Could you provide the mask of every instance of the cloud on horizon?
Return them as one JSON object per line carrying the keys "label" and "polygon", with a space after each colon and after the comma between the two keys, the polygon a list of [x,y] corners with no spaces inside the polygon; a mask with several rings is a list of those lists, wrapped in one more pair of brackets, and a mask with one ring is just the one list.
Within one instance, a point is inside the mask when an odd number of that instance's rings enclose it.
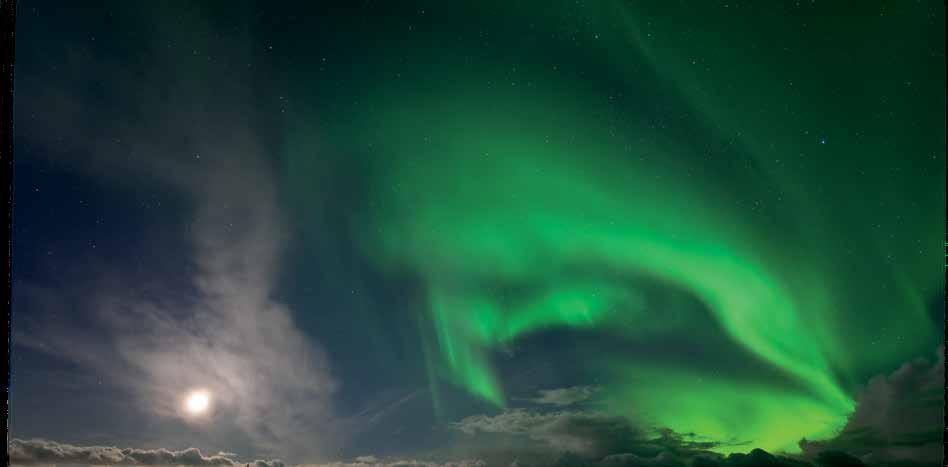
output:
{"label": "cloud on horizon", "polygon": [[12,439],[7,447],[10,465],[59,464],[104,465],[126,465],[159,466],[175,465],[182,466],[238,466],[251,465],[255,467],[285,467],[281,460],[257,460],[250,462],[239,462],[231,456],[214,455],[205,457],[200,450],[193,448],[177,451],[165,449],[147,449],[121,448],[109,446],[78,446],[41,439],[32,439],[28,440]]}
{"label": "cloud on horizon", "polygon": [[350,462],[335,462],[319,464],[302,464],[296,467],[490,467],[484,461],[478,460],[471,460],[440,462],[413,460],[386,460],[378,459],[373,456],[361,456]]}
{"label": "cloud on horizon", "polygon": [[[201,467],[217,466],[230,467],[285,467],[284,463],[279,459],[243,462],[236,459],[236,455],[225,453],[208,456],[203,455],[199,449],[193,447],[178,451],[161,448],[155,449],[121,448],[110,446],[79,446],[42,439],[32,439],[28,440],[12,439],[8,445],[9,465],[74,465],[97,466],[168,466]],[[300,464],[296,467],[488,467],[482,460],[469,460],[449,462],[436,462],[416,460],[385,460],[370,456],[360,456],[350,462],[335,462],[315,464]]]}
{"label": "cloud on horizon", "polygon": [[941,346],[937,349],[933,362],[920,358],[905,363],[890,374],[883,374],[873,377],[856,397],[857,403],[856,409],[839,435],[828,441],[801,441],[800,445],[806,457],[813,457],[822,451],[844,451],[856,456],[865,462],[891,462],[910,461],[940,465],[943,455],[944,387],[945,347]]}
{"label": "cloud on horizon", "polygon": [[[746,443],[749,452],[723,455],[710,451],[721,443],[663,429],[648,429],[632,425],[628,419],[594,411],[510,409],[496,415],[474,415],[451,424],[451,428],[469,436],[507,436],[521,439],[525,447],[519,452],[508,452],[518,466],[623,467],[658,466],[679,467],[811,467],[909,466],[942,465],[942,439],[944,364],[944,347],[939,347],[934,363],[921,358],[907,362],[891,374],[874,376],[857,397],[857,407],[846,426],[836,438],[824,441],[801,441],[802,454],[798,455],[771,454]],[[539,405],[566,406],[586,400],[594,393],[587,386],[540,391],[537,398],[529,400]]]}
{"label": "cloud on horizon", "polygon": [[631,424],[627,418],[591,411],[558,411],[542,413],[521,409],[512,409],[495,416],[481,415],[467,417],[451,425],[452,428],[468,435],[511,436],[521,439],[522,450],[520,454],[510,453],[521,466],[534,465],[659,465],[653,462],[664,462],[673,459],[690,459],[703,455],[711,457],[720,456],[708,450],[722,444],[698,439],[693,435],[676,433],[670,430],[644,430]]}

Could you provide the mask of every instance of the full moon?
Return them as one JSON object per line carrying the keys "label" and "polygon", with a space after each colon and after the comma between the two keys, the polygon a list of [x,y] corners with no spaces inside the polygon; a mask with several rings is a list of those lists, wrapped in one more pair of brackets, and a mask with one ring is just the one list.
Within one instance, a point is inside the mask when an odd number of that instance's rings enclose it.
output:
{"label": "full moon", "polygon": [[209,407],[211,399],[209,392],[202,390],[196,390],[187,395],[184,402],[184,407],[187,413],[191,415],[200,415],[206,412]]}

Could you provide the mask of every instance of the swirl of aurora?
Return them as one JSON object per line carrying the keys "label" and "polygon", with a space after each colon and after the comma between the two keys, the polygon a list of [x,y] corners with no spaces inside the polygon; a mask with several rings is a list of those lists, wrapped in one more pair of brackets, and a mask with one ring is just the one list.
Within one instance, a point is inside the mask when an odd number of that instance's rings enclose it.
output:
{"label": "swirl of aurora", "polygon": [[[363,253],[382,269],[417,276],[425,297],[418,311],[432,387],[446,381],[501,409],[510,402],[497,361],[520,341],[550,330],[567,329],[615,342],[634,342],[673,332],[709,343],[718,334],[732,347],[719,369],[685,357],[671,362],[648,355],[573,354],[596,375],[608,410],[652,426],[724,441],[718,451],[739,450],[748,443],[769,450],[796,451],[799,440],[834,437],[853,411],[858,383],[902,359],[928,352],[937,333],[924,302],[938,291],[941,271],[937,216],[903,228],[934,233],[918,245],[936,261],[897,266],[882,259],[899,249],[873,233],[865,199],[887,196],[872,185],[885,177],[839,183],[848,171],[845,161],[821,166],[820,173],[787,165],[802,138],[823,151],[818,137],[776,132],[767,116],[743,114],[740,105],[753,103],[738,88],[721,84],[736,74],[766,82],[765,70],[735,59],[731,67],[696,80],[672,48],[650,49],[643,39],[644,20],[604,8],[590,21],[622,26],[604,48],[583,59],[603,63],[626,87],[622,98],[614,88],[557,70],[556,58],[538,57],[533,64],[516,61],[516,83],[509,83],[510,63],[472,58],[448,48],[399,62],[400,69],[416,69],[429,85],[367,81],[358,102],[372,103],[370,111],[348,110],[336,125],[364,138],[368,149],[359,170],[364,190],[352,221]],[[304,157],[313,145],[309,131],[290,131],[288,178],[303,193],[309,185]],[[666,99],[673,115],[693,115],[693,125],[656,122],[640,116]],[[798,110],[814,120],[844,121],[845,109],[826,109],[815,104]],[[943,181],[935,178],[930,202],[944,212]],[[913,338],[876,344],[870,328]],[[892,284],[885,290],[860,286],[868,278]],[[852,142],[849,151],[875,151]],[[845,326],[856,319],[864,326],[853,331]],[[854,265],[852,249],[865,252]],[[717,94],[697,92],[703,86],[718,90]],[[663,296],[658,289],[674,289],[674,296]]]}

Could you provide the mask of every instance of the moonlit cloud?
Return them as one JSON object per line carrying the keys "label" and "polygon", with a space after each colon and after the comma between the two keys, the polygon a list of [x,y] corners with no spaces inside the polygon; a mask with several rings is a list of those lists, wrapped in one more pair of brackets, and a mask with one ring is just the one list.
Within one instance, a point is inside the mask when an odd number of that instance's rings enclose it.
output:
{"label": "moonlit cloud", "polygon": [[[133,390],[145,411],[164,417],[180,417],[182,398],[192,388],[205,388],[214,395],[214,424],[233,425],[251,438],[259,450],[297,455],[312,454],[329,440],[323,424],[331,417],[329,399],[336,387],[323,351],[297,328],[290,310],[272,297],[277,265],[284,234],[271,183],[264,168],[256,165],[252,148],[221,141],[216,150],[234,155],[232,160],[208,168],[202,186],[193,186],[194,214],[187,240],[193,249],[190,278],[191,298],[183,303],[166,301],[147,293],[147,286],[106,270],[77,287],[91,290],[91,294],[78,296],[75,290],[36,289],[35,294],[66,296],[65,303],[80,302],[101,332],[95,336],[78,335],[53,323],[30,336],[21,336],[16,342],[79,362],[107,376],[109,382]],[[45,312],[63,312],[54,308]]]}
{"label": "moonlit cloud", "polygon": [[[74,465],[97,466],[167,466],[200,467],[218,466],[227,467],[286,467],[282,460],[257,460],[246,462],[238,460],[235,454],[222,452],[209,456],[203,455],[199,449],[191,448],[177,451],[161,448],[155,449],[122,448],[111,446],[79,446],[42,439],[32,439],[28,440],[12,439],[8,445],[8,453],[11,465]],[[314,464],[300,464],[294,467],[489,467],[483,460],[468,460],[437,462],[408,459],[381,459],[371,455],[357,457],[351,461],[344,461]]]}
{"label": "moonlit cloud", "polygon": [[[90,262],[66,285],[24,284],[18,288],[26,303],[39,304],[14,336],[14,342],[77,363],[135,398],[134,412],[169,422],[167,436],[180,444],[194,438],[226,450],[233,443],[266,455],[277,454],[295,459],[317,455],[341,441],[343,423],[332,424],[331,397],[337,386],[322,348],[298,328],[293,311],[273,296],[288,231],[266,152],[254,124],[252,94],[227,64],[234,43],[204,44],[218,52],[216,62],[198,61],[185,78],[174,64],[178,59],[161,47],[143,69],[103,61],[79,74],[78,81],[51,77],[47,88],[24,87],[22,96],[38,104],[35,108],[64,110],[38,111],[23,129],[26,136],[47,132],[38,145],[65,140],[72,157],[56,161],[71,166],[92,180],[151,185],[180,199],[187,218],[175,226],[155,225],[156,238],[146,240],[145,248],[159,252],[175,246],[168,256],[181,259],[176,272],[158,271],[130,274],[105,256]],[[109,108],[81,100],[83,94],[73,90],[84,83],[100,82],[116,92],[139,96],[130,107]],[[211,413],[193,421],[182,417],[182,397],[195,388],[207,389],[214,397]],[[187,15],[177,19],[205,29],[201,18]],[[77,327],[96,329],[94,333],[74,333]],[[223,73],[230,78],[226,83],[215,83]],[[160,28],[177,31],[171,24],[160,24]],[[213,82],[213,94],[205,88]],[[85,137],[105,133],[108,137]]]}
{"label": "moonlit cloud", "polygon": [[199,449],[193,448],[177,451],[165,449],[147,449],[121,448],[110,446],[78,446],[41,439],[32,439],[28,440],[12,439],[8,446],[9,462],[14,465],[54,464],[108,465],[126,465],[159,466],[173,465],[182,466],[224,466],[253,465],[253,467],[284,467],[280,460],[258,460],[251,462],[239,462],[231,456],[216,455],[204,456]]}

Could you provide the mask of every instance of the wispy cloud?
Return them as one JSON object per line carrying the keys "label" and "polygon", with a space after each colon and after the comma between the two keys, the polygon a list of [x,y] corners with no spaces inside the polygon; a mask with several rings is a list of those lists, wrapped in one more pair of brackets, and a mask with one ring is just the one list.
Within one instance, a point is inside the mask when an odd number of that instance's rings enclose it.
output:
{"label": "wispy cloud", "polygon": [[560,406],[560,407],[573,405],[588,401],[593,398],[596,393],[600,391],[601,388],[597,386],[576,386],[574,387],[543,390],[538,391],[539,396],[528,400],[536,404]]}
{"label": "wispy cloud", "polygon": [[[65,284],[18,284],[22,305],[34,310],[21,320],[13,342],[75,362],[87,373],[93,373],[134,397],[134,411],[191,424],[195,435],[227,441],[230,432],[243,435],[238,444],[258,452],[300,459],[317,458],[326,449],[339,444],[344,425],[332,422],[331,397],[337,386],[323,351],[295,324],[294,313],[273,296],[287,234],[270,164],[253,121],[257,107],[238,66],[240,45],[217,39],[178,36],[178,21],[194,22],[190,31],[213,30],[197,14],[164,17],[156,10],[152,27],[167,33],[150,38],[155,44],[135,44],[152,54],[143,66],[100,59],[72,64],[78,69],[43,77],[44,87],[30,86],[28,78],[17,94],[24,106],[36,110],[23,122],[21,136],[61,163],[97,181],[125,185],[146,184],[182,200],[185,207],[167,235],[145,245],[157,251],[175,249],[170,256],[181,259],[177,276],[157,273],[145,280],[106,258],[85,264],[75,280]],[[203,388],[213,393],[212,424],[181,416],[182,398],[190,388]],[[102,105],[101,98],[82,91],[93,84],[122,95],[115,106]],[[176,53],[166,43],[201,51],[201,57]]]}

